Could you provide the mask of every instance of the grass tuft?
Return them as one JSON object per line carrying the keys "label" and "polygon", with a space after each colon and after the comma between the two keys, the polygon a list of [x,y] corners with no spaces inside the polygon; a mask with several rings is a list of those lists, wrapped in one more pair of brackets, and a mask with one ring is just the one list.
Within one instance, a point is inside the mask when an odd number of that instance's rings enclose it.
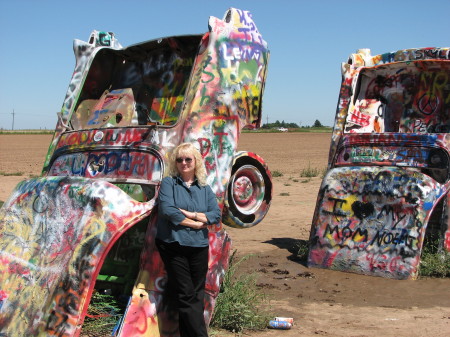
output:
{"label": "grass tuft", "polygon": [[272,172],[272,177],[279,177],[283,176],[283,173],[280,172],[276,170]]}
{"label": "grass tuft", "polygon": [[450,277],[450,252],[440,249],[437,241],[428,244],[423,247],[419,269],[419,276],[424,277],[432,277],[443,278]]}
{"label": "grass tuft", "polygon": [[88,312],[83,325],[81,335],[84,336],[110,336],[119,321],[122,317],[122,312],[117,301],[113,296],[99,293],[94,293],[88,308]]}
{"label": "grass tuft", "polygon": [[261,330],[266,328],[271,316],[269,313],[261,308],[266,302],[265,295],[258,290],[256,283],[256,274],[244,274],[237,277],[236,273],[239,265],[250,256],[246,256],[235,263],[235,255],[236,251],[234,251],[230,258],[229,267],[224,277],[220,292],[217,298],[215,309],[210,325],[214,328],[224,329],[236,333],[240,333],[245,330]]}
{"label": "grass tuft", "polygon": [[289,196],[291,195],[287,192],[283,192],[278,195],[282,196]]}
{"label": "grass tuft", "polygon": [[308,163],[308,167],[301,170],[300,175],[300,177],[308,177],[306,178],[316,177],[320,175],[321,171],[320,169],[311,167],[310,163]]}
{"label": "grass tuft", "polygon": [[306,264],[308,258],[309,250],[309,241],[307,240],[297,240],[294,246],[293,251],[298,261],[299,261]]}
{"label": "grass tuft", "polygon": [[0,176],[22,176],[25,174],[22,172],[11,172],[11,173],[0,171]]}

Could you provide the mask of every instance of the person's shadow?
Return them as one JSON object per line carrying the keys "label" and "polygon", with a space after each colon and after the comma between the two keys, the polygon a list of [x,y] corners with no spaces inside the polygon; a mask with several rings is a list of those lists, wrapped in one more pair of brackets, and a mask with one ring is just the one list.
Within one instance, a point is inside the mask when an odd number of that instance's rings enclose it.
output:
{"label": "person's shadow", "polygon": [[305,240],[290,238],[273,238],[269,240],[263,242],[268,243],[278,247],[282,249],[285,249],[293,255],[288,256],[288,260],[294,261],[303,265],[307,268],[307,261],[309,249],[309,241]]}

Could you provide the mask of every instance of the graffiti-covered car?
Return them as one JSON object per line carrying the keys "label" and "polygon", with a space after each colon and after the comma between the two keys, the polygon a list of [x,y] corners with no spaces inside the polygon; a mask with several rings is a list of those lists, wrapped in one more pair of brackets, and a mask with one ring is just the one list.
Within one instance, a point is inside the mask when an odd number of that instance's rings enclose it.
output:
{"label": "graffiti-covered car", "polygon": [[328,171],[323,180],[319,193],[311,230],[308,263],[311,266],[397,279],[413,279],[417,277],[422,249],[427,244],[435,246],[442,250],[450,250],[449,203],[448,193],[449,183],[450,81],[450,57],[448,48],[423,48],[403,50],[372,56],[369,49],[358,50],[342,66],[342,82],[329,155]]}
{"label": "graffiti-covered car", "polygon": [[76,64],[44,165],[42,176],[20,183],[2,207],[0,215],[0,336],[79,336],[93,294],[106,293],[125,300],[125,313],[113,332],[118,336],[178,336],[177,318],[166,302],[163,294],[166,280],[164,268],[154,244],[156,212],[155,202],[170,152],[180,143],[191,142],[199,149],[205,161],[209,183],[216,195],[223,213],[222,222],[209,226],[210,247],[205,306],[205,319],[209,322],[227,265],[231,241],[222,224],[244,228],[256,225],[263,219],[270,206],[272,191],[271,174],[262,158],[252,152],[236,152],[241,129],[260,127],[262,98],[269,56],[269,51],[249,12],[230,8],[222,20],[211,16],[208,23],[209,30],[206,34],[167,37],[122,47],[112,32],[93,31],[88,41],[74,40]]}

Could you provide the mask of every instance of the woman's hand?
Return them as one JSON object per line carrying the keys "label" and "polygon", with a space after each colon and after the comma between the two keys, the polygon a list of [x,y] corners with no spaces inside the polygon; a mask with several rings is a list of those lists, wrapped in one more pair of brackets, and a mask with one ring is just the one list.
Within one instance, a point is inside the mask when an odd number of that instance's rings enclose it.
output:
{"label": "woman's hand", "polygon": [[179,210],[181,211],[184,216],[190,219],[192,219],[196,220],[195,217],[195,212],[190,212],[186,210],[180,208]]}
{"label": "woman's hand", "polygon": [[[179,224],[196,229],[200,229],[207,228],[206,217],[203,213],[191,212],[183,209],[179,209],[186,218]],[[203,223],[202,218],[204,218],[204,222]]]}
{"label": "woman's hand", "polygon": [[196,221],[191,225],[188,226],[194,229],[200,229],[207,228],[207,224],[206,223],[198,222],[200,221]]}
{"label": "woman's hand", "polygon": [[207,228],[207,224],[199,221],[196,221],[187,217],[179,223],[181,225],[195,229],[200,229]]}
{"label": "woman's hand", "polygon": [[197,221],[207,224],[208,222],[208,220],[205,214],[204,213],[192,212],[183,209],[179,209],[185,217]]}

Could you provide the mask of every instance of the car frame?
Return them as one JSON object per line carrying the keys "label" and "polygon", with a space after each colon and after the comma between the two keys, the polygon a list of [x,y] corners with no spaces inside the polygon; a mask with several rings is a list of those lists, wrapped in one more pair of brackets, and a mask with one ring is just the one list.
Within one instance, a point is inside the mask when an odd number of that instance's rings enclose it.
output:
{"label": "car frame", "polygon": [[448,141],[450,129],[450,64],[449,48],[416,48],[371,56],[370,49],[362,49],[350,55],[348,61],[342,64],[342,79],[329,155],[328,169],[319,191],[310,236],[309,266],[397,279],[417,279],[423,245],[433,247],[435,252],[450,251],[449,186],[449,161],[450,147]]}

